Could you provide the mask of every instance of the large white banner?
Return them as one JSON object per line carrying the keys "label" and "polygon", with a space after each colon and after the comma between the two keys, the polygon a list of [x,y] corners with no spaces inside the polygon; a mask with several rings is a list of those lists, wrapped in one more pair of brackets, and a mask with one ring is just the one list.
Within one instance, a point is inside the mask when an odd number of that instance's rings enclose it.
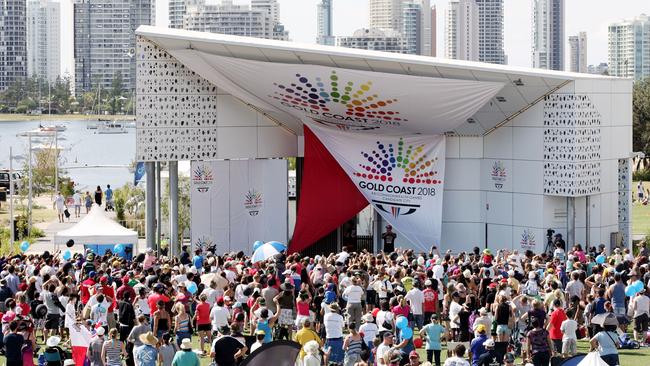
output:
{"label": "large white banner", "polygon": [[237,160],[202,162],[192,161],[191,166],[192,178],[191,201],[192,243],[194,247],[206,247],[216,244],[218,254],[233,251],[252,252],[252,243],[258,240],[287,242],[288,201],[287,180],[287,161],[279,159],[262,159],[260,160]]}
{"label": "large white banner", "polygon": [[255,61],[215,55],[191,49],[170,50],[170,53],[186,66],[222,89],[242,100],[255,106],[282,121],[298,123],[305,119],[327,126],[353,131],[392,135],[427,134],[442,134],[457,128],[471,117],[503,88],[504,83],[439,78],[356,70],[323,66]]}
{"label": "large white banner", "polygon": [[445,137],[441,135],[389,136],[370,134],[360,134],[324,127],[311,123],[309,127],[337,161],[359,190],[378,211],[383,218],[421,250],[427,250],[433,245],[440,245],[442,214],[443,186],[445,167]]}

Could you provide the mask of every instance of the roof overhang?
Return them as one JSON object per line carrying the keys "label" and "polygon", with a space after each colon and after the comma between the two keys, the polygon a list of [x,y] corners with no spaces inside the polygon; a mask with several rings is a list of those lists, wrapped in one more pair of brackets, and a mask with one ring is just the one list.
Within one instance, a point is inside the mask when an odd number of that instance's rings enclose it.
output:
{"label": "roof overhang", "polygon": [[[209,55],[261,62],[279,64],[313,65],[352,70],[418,77],[473,81],[489,83],[500,83],[504,86],[471,116],[448,132],[460,135],[484,135],[504,124],[550,94],[575,80],[586,79],[614,79],[609,77],[472,62],[421,56],[390,53],[244,37],[147,26],[140,26],[136,33],[167,51],[190,69],[205,77],[220,72],[206,60]],[[268,113],[268,109],[261,106],[264,96],[256,95],[261,101],[256,103],[240,98],[252,107],[262,111],[278,123],[301,135],[298,126],[300,122],[284,113]],[[202,60],[192,59],[191,54],[202,55]]]}

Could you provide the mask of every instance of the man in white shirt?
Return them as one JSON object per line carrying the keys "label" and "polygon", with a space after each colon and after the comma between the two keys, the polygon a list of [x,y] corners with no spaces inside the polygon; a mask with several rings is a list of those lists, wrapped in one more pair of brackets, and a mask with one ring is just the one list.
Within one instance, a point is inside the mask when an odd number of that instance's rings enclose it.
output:
{"label": "man in white shirt", "polygon": [[585,286],[579,279],[579,273],[573,272],[571,275],[571,281],[568,282],[565,288],[565,290],[568,295],[570,301],[574,296],[578,296],[582,301]]}
{"label": "man in white shirt", "polygon": [[337,303],[333,303],[329,305],[331,311],[324,315],[323,322],[325,329],[326,336],[325,349],[329,349],[330,355],[328,360],[332,363],[340,364],[344,361],[343,342],[343,337],[344,319],[340,314],[340,308]]}
{"label": "man in white shirt", "polygon": [[355,277],[352,280],[352,285],[348,286],[343,293],[343,297],[347,302],[348,324],[355,324],[355,329],[359,329],[363,309],[361,302],[364,292],[363,288],[359,284],[359,279]]}
{"label": "man in white shirt", "polygon": [[424,294],[420,288],[420,284],[418,283],[409,291],[408,291],[405,297],[409,303],[414,319],[415,324],[420,331],[424,324],[423,304],[424,302]]}
{"label": "man in white shirt", "polygon": [[73,198],[74,207],[75,211],[75,217],[78,218],[80,217],[81,207],[81,194],[77,191],[75,191],[75,192],[72,198]]}
{"label": "man in white shirt", "polygon": [[460,328],[460,323],[459,314],[462,310],[462,306],[458,303],[460,297],[457,291],[452,294],[452,301],[450,305],[449,311],[450,327],[454,336],[459,332]]}
{"label": "man in white shirt", "polygon": [[377,365],[389,365],[389,360],[387,360],[387,356],[388,356],[393,346],[393,334],[390,332],[384,332],[383,335],[383,341],[377,348],[376,355]]}
{"label": "man in white shirt", "polygon": [[629,309],[635,322],[634,333],[634,338],[641,343],[645,343],[646,335],[646,329],[647,331],[650,315],[650,298],[648,297],[644,287],[638,294],[634,296],[629,305]]}
{"label": "man in white shirt", "polygon": [[210,313],[210,317],[212,325],[213,332],[218,332],[223,327],[227,327],[229,324],[230,313],[228,309],[224,305],[224,298],[218,298],[216,304],[212,309]]}
{"label": "man in white shirt", "polygon": [[379,299],[379,303],[387,300],[388,294],[393,292],[392,284],[388,280],[384,278],[384,275],[381,275],[373,282],[372,287],[376,292]]}
{"label": "man in white shirt", "polygon": [[65,200],[63,196],[62,196],[60,192],[58,192],[54,199],[53,203],[53,207],[57,212],[59,223],[63,223],[64,221]]}

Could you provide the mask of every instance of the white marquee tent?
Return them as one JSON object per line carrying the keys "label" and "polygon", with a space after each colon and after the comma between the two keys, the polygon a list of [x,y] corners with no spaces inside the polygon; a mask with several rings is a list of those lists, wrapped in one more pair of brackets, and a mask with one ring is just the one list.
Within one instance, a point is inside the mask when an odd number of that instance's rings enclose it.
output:
{"label": "white marquee tent", "polygon": [[88,215],[79,221],[76,225],[69,229],[58,232],[54,236],[54,241],[56,245],[64,244],[70,239],[74,240],[75,244],[84,245],[92,244],[97,245],[124,244],[137,244],[138,240],[138,233],[122,226],[105,215],[103,209],[94,204]]}

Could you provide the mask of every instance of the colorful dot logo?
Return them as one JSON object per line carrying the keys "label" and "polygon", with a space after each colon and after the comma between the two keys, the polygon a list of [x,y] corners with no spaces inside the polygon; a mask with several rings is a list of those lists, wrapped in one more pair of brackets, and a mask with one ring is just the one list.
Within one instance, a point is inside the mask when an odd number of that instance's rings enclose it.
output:
{"label": "colorful dot logo", "polygon": [[376,142],[377,148],[370,153],[361,151],[361,154],[367,162],[359,165],[361,172],[354,172],[355,176],[370,180],[375,180],[385,182],[401,181],[402,183],[417,184],[427,184],[431,185],[443,183],[440,179],[436,179],[437,173],[435,170],[435,164],[438,159],[437,157],[429,159],[424,151],[424,145],[415,146],[411,145],[405,146],[403,138],[399,138],[396,150],[392,143],[387,144],[379,141]]}
{"label": "colorful dot logo", "polygon": [[355,86],[353,81],[342,82],[334,69],[327,80],[317,77],[313,83],[305,76],[296,73],[297,81],[287,85],[274,83],[280,90],[270,97],[282,102],[324,112],[330,112],[331,103],[341,104],[346,107],[345,114],[349,116],[395,122],[403,122],[408,120],[400,116],[399,112],[386,109],[398,99],[380,99],[377,94],[371,94],[372,81]]}

